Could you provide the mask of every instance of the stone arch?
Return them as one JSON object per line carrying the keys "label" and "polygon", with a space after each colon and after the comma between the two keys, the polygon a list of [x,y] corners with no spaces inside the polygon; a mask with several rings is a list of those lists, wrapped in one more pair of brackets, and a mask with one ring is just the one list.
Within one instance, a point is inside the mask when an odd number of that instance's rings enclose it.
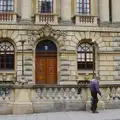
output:
{"label": "stone arch", "polygon": [[102,49],[107,50],[106,45],[106,44],[103,39],[100,35],[100,33],[96,32],[98,33],[94,32],[75,32],[73,37],[72,38],[72,42],[73,40],[76,44],[76,49],[78,45],[81,40],[85,40],[85,39],[89,41],[89,42],[93,42],[97,44],[98,48],[98,50],[104,50]]}
{"label": "stone arch", "polygon": [[35,49],[38,43],[44,40],[48,40],[53,42],[56,46],[58,51],[59,51],[60,48],[59,43],[59,42],[54,39],[55,38],[48,36],[50,37],[43,37],[36,39],[35,43],[34,44],[34,52],[35,50]]}
{"label": "stone arch", "polygon": [[45,24],[42,28],[34,31],[35,30],[29,29],[27,33],[29,37],[28,36],[29,42],[29,44],[34,48],[36,43],[37,43],[38,40],[43,39],[45,38],[46,40],[46,38],[52,40],[54,41],[52,42],[58,43],[58,44],[61,48],[62,44],[63,46],[65,42],[65,40],[64,40],[66,36],[66,32],[65,31],[55,30],[52,28],[53,27],[48,24]]}
{"label": "stone arch", "polygon": [[6,38],[0,37],[0,43],[3,42],[8,42],[13,46],[14,50],[14,53],[16,51],[15,42],[11,39],[7,37]]}
{"label": "stone arch", "polygon": [[11,43],[12,41],[13,46],[14,44],[15,50],[17,50],[17,46],[20,46],[22,44],[19,42],[21,39],[21,38],[19,34],[19,31],[17,30],[0,30],[0,38],[2,38],[6,39],[7,38]]}
{"label": "stone arch", "polygon": [[[53,27],[47,24],[45,25],[40,29],[37,30],[33,30],[32,28],[27,31],[28,39],[28,43],[30,47],[31,45],[31,49],[33,49],[34,53],[33,57],[33,61],[35,64],[35,49],[37,44],[41,41],[46,39],[50,40],[56,44],[57,48],[57,82],[59,82],[60,76],[59,71],[60,73],[60,67],[59,54],[58,54],[61,49],[62,46],[64,46],[66,36],[66,32],[65,31],[55,30],[51,28]],[[33,78],[35,82],[35,73],[34,71]],[[33,69],[35,70],[36,69],[34,64]]]}
{"label": "stone arch", "polygon": [[[38,42],[35,48],[35,80],[36,84],[56,84],[58,82],[57,75],[58,71],[57,73],[58,70],[57,59],[58,61],[57,57],[58,53],[57,55],[57,47],[55,43],[51,40],[47,39],[43,40],[42,40]],[[37,71],[41,71],[42,72],[37,72]]]}

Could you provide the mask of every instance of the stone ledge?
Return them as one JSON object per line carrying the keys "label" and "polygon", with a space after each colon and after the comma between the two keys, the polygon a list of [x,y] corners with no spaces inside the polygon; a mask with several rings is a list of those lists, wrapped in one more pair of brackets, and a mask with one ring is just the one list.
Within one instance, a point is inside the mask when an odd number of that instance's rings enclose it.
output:
{"label": "stone ledge", "polygon": [[[8,84],[0,84],[0,88],[4,88],[17,89],[30,89],[45,88],[76,88],[80,87],[83,88],[87,88],[85,89],[89,88],[89,84],[83,84],[77,85],[77,81],[79,80],[62,80],[59,82],[64,84],[49,85],[43,84],[28,84],[22,85]],[[100,81],[100,86],[99,84],[100,88],[113,87],[120,87],[120,81],[119,81],[113,80],[115,81]],[[119,78],[120,78],[120,76],[116,77]],[[73,84],[68,84],[71,83]]]}
{"label": "stone ledge", "polygon": [[[108,26],[104,27],[106,26],[100,27],[102,26],[98,27],[91,27],[77,26],[79,25],[75,26],[75,25],[65,27],[67,26],[65,25],[60,26],[62,25],[52,25],[52,28],[56,30],[73,31],[71,30],[76,31],[86,31],[86,32],[90,31],[105,32],[105,31],[108,32],[120,32],[120,28],[114,27],[110,27]],[[4,29],[9,30],[7,29],[11,30],[9,29],[13,30],[17,29],[15,30],[28,30],[30,27],[30,25],[25,24],[27,25],[19,24],[6,24],[8,25],[4,24],[6,25],[0,24],[1,29],[4,30]],[[32,29],[35,30],[37,30],[43,27],[45,25],[41,25],[39,26],[34,24],[33,26],[32,24]]]}

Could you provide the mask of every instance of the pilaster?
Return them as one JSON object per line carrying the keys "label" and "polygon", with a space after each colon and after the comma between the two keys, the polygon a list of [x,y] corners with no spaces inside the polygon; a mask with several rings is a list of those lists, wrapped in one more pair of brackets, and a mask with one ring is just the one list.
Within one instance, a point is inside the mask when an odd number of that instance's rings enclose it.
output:
{"label": "pilaster", "polygon": [[109,21],[109,0],[99,0],[99,8],[100,18],[100,22],[103,23],[108,23]]}
{"label": "pilaster", "polygon": [[118,23],[119,22],[120,24],[120,14],[119,16],[120,10],[119,6],[120,4],[120,0],[112,0],[112,22],[114,23]]}
{"label": "pilaster", "polygon": [[32,9],[32,0],[21,0],[21,22],[24,23],[31,23]]}
{"label": "pilaster", "polygon": [[61,18],[63,23],[71,23],[71,0],[61,0]]}

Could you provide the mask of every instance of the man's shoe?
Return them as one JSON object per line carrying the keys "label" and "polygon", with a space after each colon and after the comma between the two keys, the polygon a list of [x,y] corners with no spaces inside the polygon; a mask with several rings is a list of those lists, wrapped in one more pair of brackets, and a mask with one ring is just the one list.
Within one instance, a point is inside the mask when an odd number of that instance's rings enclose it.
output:
{"label": "man's shoe", "polygon": [[92,113],[100,113],[97,111],[92,111]]}

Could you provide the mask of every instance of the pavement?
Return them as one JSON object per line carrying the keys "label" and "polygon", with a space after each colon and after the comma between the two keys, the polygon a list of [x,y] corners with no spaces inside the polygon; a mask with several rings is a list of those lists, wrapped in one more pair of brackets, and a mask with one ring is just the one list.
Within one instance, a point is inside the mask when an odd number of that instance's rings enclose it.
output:
{"label": "pavement", "polygon": [[120,120],[120,109],[113,109],[109,110],[99,110],[99,113],[92,113],[89,111],[76,111],[62,112],[46,113],[33,114],[17,115],[0,115],[0,120]]}

